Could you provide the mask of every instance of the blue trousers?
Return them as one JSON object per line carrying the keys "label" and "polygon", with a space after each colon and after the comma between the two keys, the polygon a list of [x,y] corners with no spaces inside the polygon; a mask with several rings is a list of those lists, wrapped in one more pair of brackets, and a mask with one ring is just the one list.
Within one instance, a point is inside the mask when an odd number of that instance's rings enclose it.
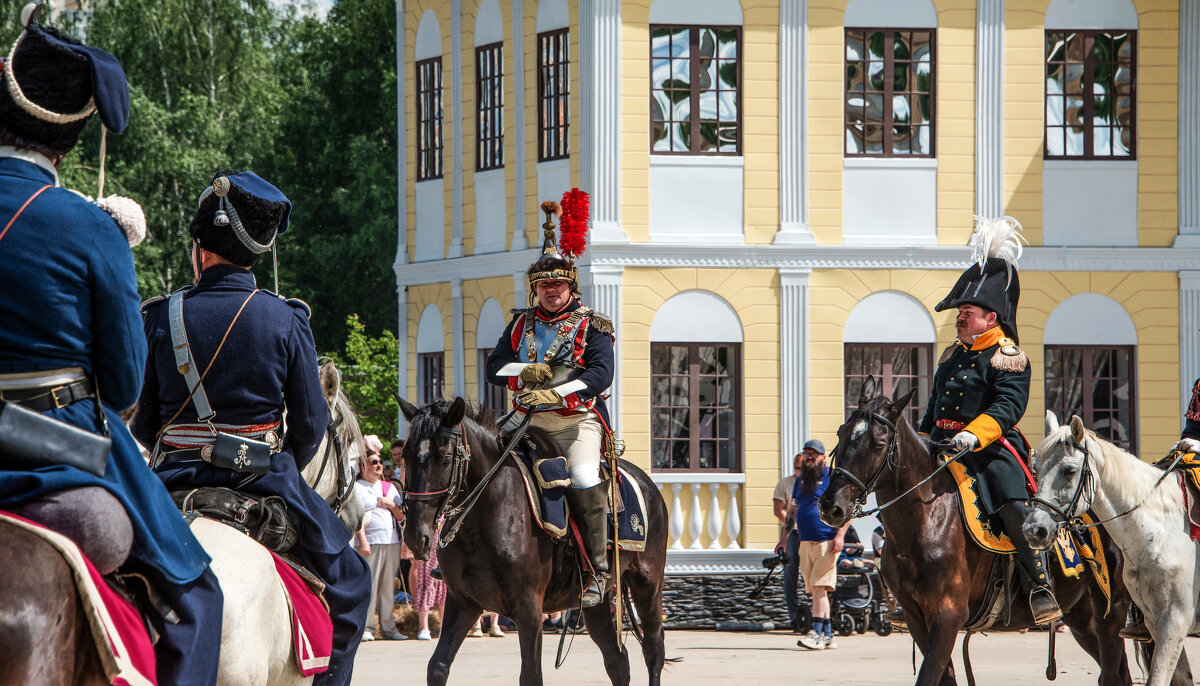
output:
{"label": "blue trousers", "polygon": [[371,598],[371,579],[369,566],[365,559],[347,544],[339,553],[331,555],[311,553],[295,548],[290,552],[297,557],[327,584],[325,598],[329,606],[333,629],[333,643],[329,669],[315,676],[314,686],[350,686],[355,656],[365,626]]}
{"label": "blue trousers", "polygon": [[152,572],[148,573],[162,599],[179,617],[178,623],[172,624],[155,612],[149,613],[149,620],[161,637],[155,647],[157,666],[157,680],[159,684],[178,686],[213,686],[217,681],[222,625],[223,595],[216,578],[209,567],[198,578],[187,584],[171,584]]}
{"label": "blue trousers", "polygon": [[794,528],[789,533],[786,540],[786,552],[788,561],[783,570],[783,586],[785,602],[793,631],[797,628],[798,621],[799,605],[798,583],[799,569],[798,551],[799,541],[797,532]]}

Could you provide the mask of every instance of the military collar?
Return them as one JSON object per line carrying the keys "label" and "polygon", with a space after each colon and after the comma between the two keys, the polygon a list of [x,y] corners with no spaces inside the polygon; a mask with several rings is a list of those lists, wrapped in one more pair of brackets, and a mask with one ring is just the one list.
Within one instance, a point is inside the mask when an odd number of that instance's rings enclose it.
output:
{"label": "military collar", "polygon": [[978,351],[987,349],[999,344],[1001,339],[1005,337],[1002,327],[997,325],[978,335],[969,347],[970,351]]}
{"label": "military collar", "polygon": [[197,285],[198,289],[221,287],[247,288],[252,290],[256,289],[256,281],[252,272],[245,268],[228,264],[219,264],[207,268],[202,271],[200,280]]}
{"label": "military collar", "polygon": [[555,313],[548,313],[539,304],[535,309],[536,318],[540,321],[551,323],[563,320],[580,307],[579,298],[573,297],[562,309]]}
{"label": "military collar", "polygon": [[[57,170],[53,163],[45,156],[37,152],[16,148],[12,146],[0,146],[0,169],[11,169],[23,176],[42,176],[41,172],[46,173],[55,186],[59,186],[60,182]],[[25,166],[20,164],[15,165],[5,164],[11,160],[15,160],[37,167],[39,171],[28,170]]]}

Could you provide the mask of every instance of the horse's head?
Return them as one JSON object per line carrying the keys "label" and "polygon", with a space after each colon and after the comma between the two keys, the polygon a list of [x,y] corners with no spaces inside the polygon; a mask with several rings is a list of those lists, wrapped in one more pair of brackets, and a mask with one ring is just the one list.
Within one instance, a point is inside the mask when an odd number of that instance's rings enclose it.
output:
{"label": "horse's head", "polygon": [[1037,476],[1037,499],[1047,507],[1035,507],[1027,517],[1022,531],[1031,546],[1040,550],[1048,548],[1054,540],[1059,527],[1054,515],[1067,519],[1083,514],[1094,500],[1096,484],[1095,470],[1099,468],[1098,461],[1103,459],[1103,453],[1094,436],[1084,426],[1079,416],[1073,415],[1068,425],[1060,426],[1054,412],[1046,411],[1046,436],[1034,453],[1033,465]]}
{"label": "horse's head", "polygon": [[307,483],[335,510],[341,520],[352,533],[361,527],[364,511],[360,498],[352,497],[358,459],[363,452],[363,437],[354,412],[341,387],[341,374],[332,361],[324,360],[319,371],[323,396],[328,406],[330,419],[323,438],[314,457],[303,470],[302,474]]}
{"label": "horse's head", "polygon": [[901,414],[917,391],[916,387],[895,401],[876,394],[876,381],[869,375],[862,385],[858,406],[837,432],[838,442],[832,454],[833,467],[828,488],[818,501],[818,508],[822,519],[830,526],[840,527],[856,514],[868,496],[875,488],[880,477],[889,464],[894,465],[899,439],[898,426],[906,421]]}
{"label": "horse's head", "polygon": [[416,558],[422,560],[428,559],[440,515],[461,484],[466,466],[461,457],[465,448],[462,423],[466,413],[466,402],[460,397],[451,402],[439,400],[419,408],[397,397],[402,411],[409,423],[409,432],[402,455],[405,466],[407,519],[404,531],[405,542]]}

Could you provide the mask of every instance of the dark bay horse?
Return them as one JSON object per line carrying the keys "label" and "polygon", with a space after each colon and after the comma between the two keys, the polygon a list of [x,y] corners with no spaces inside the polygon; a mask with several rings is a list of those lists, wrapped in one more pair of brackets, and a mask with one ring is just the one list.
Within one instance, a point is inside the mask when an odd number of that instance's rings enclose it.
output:
{"label": "dark bay horse", "polygon": [[[887,535],[881,568],[886,583],[898,599],[914,641],[924,657],[916,682],[920,686],[950,686],[956,683],[951,657],[958,632],[979,612],[995,556],[968,541],[960,515],[957,488],[953,476],[943,469],[927,483],[878,514]],[[930,442],[911,429],[902,413],[917,389],[895,401],[875,395],[876,383],[870,378],[864,383],[858,407],[839,430],[834,474],[818,505],[823,519],[831,526],[845,525],[868,492],[875,492],[880,502],[889,502],[931,475],[936,467]],[[1121,572],[1121,554],[1103,533],[1111,578],[1112,607],[1106,616],[1107,600],[1088,571],[1076,579],[1065,578],[1058,563],[1050,561],[1051,579],[1058,602],[1075,639],[1101,666],[1099,686],[1125,686],[1132,683],[1123,641],[1118,634],[1125,621],[1129,603]],[[1004,612],[990,631],[1033,628],[1030,608],[1019,594],[1006,624]]]}
{"label": "dark bay horse", "polygon": [[[541,686],[542,613],[572,608],[580,589],[574,550],[556,567],[561,547],[534,522],[519,469],[510,456],[479,495],[453,540],[438,552],[441,571],[448,589],[441,635],[428,665],[427,678],[429,686],[444,686],[458,648],[484,608],[512,619],[518,628],[522,660],[520,686]],[[428,560],[438,517],[448,501],[462,502],[499,460],[503,438],[493,421],[457,397],[453,402],[437,401],[420,409],[398,398],[411,429],[403,451],[408,491],[424,496],[408,499],[405,541],[417,559]],[[651,686],[659,686],[665,651],[662,624],[662,594],[667,542],[667,509],[658,490],[646,473],[623,460],[621,466],[641,485],[645,499],[648,534],[644,552],[620,552],[621,582],[628,592],[641,623],[643,652]],[[630,679],[628,654],[620,644],[610,605],[614,593],[610,588],[605,602],[582,611],[590,636],[601,649],[607,674],[614,686],[626,686]],[[531,426],[526,435],[546,456],[560,453],[547,435]]]}

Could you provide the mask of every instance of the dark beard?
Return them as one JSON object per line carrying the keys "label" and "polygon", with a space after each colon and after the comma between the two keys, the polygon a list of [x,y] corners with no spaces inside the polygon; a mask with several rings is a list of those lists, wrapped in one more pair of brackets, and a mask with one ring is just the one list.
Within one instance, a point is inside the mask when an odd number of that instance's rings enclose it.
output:
{"label": "dark beard", "polygon": [[825,466],[823,462],[806,462],[802,464],[800,478],[800,489],[801,493],[807,496],[813,496],[824,475],[825,470]]}

